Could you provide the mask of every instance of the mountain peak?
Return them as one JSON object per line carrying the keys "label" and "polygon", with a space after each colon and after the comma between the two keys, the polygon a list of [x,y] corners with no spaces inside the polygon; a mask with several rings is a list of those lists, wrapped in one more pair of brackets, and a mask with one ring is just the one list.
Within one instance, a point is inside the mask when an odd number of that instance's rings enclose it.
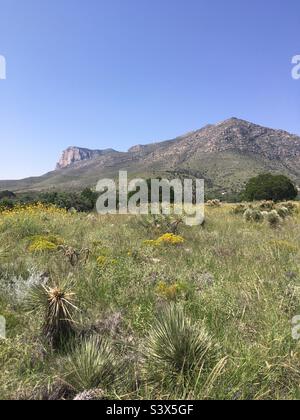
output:
{"label": "mountain peak", "polygon": [[224,120],[216,124],[216,126],[226,125],[227,126],[242,126],[246,125],[249,126],[253,125],[254,126],[255,124],[245,120],[239,118],[233,117],[230,118],[225,120]]}

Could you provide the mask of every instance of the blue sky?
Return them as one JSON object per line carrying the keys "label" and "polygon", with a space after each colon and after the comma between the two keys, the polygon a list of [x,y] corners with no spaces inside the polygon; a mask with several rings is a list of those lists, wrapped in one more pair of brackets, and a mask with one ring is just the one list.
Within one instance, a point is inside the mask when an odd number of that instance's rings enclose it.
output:
{"label": "blue sky", "polygon": [[71,145],[94,148],[113,148],[124,151],[135,144],[167,139],[201,127],[234,116],[276,128],[281,128],[300,134],[300,109],[299,104],[300,82],[291,78],[291,58],[300,52],[299,36],[300,0],[95,0],[0,0],[0,55],[5,56],[7,63],[7,81],[0,80],[0,136],[1,154],[0,179],[12,179],[41,174],[53,169],[62,150]]}

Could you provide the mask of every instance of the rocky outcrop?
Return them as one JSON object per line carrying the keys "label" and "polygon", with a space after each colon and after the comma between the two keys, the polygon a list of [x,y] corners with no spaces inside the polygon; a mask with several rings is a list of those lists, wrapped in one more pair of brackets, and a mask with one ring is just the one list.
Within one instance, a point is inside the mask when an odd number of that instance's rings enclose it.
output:
{"label": "rocky outcrop", "polygon": [[56,166],[56,169],[61,169],[66,168],[78,162],[95,159],[96,158],[105,154],[115,152],[111,149],[105,150],[104,151],[100,150],[92,150],[84,148],[76,147],[70,147],[64,151],[63,152],[61,157],[59,161]]}

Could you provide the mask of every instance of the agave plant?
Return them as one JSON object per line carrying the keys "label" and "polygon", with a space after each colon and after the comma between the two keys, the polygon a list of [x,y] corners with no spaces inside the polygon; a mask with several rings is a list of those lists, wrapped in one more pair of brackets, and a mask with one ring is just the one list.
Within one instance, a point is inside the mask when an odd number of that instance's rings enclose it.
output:
{"label": "agave plant", "polygon": [[189,374],[196,368],[202,369],[205,363],[208,362],[213,345],[212,339],[203,326],[193,324],[191,320],[185,315],[181,307],[172,304],[162,311],[156,320],[150,331],[146,344],[146,356],[150,364],[154,365],[158,370],[163,372],[167,375],[172,374]]}
{"label": "agave plant", "polygon": [[31,291],[28,302],[32,311],[44,312],[43,334],[45,337],[54,348],[60,348],[74,333],[74,312],[78,309],[75,305],[75,295],[72,291],[72,286],[69,281],[64,281],[58,284],[52,286],[44,285],[35,286]]}

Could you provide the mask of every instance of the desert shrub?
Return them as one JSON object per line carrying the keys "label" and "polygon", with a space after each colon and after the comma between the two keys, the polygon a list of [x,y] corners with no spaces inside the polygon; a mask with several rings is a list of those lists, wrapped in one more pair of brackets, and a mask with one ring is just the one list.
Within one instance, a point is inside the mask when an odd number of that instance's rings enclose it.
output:
{"label": "desert shrub", "polygon": [[261,222],[263,220],[263,216],[261,212],[258,210],[253,210],[252,213],[252,220],[255,222]]}
{"label": "desert shrub", "polygon": [[141,217],[138,222],[138,223],[148,231],[152,232],[154,230],[161,232],[166,232],[168,233],[177,234],[180,226],[183,222],[182,217],[174,215],[152,215],[145,217]]}
{"label": "desert shrub", "polygon": [[268,214],[267,219],[267,220],[269,224],[272,228],[275,228],[279,226],[282,220],[277,211],[275,210],[273,210]]}
{"label": "desert shrub", "polygon": [[86,248],[78,249],[71,246],[63,245],[59,245],[58,248],[63,254],[64,256],[74,268],[79,262],[83,262],[84,264],[88,261],[91,252],[89,248]]}
{"label": "desert shrub", "polygon": [[239,204],[233,207],[235,208],[232,209],[232,213],[237,215],[244,214],[247,209],[247,205],[245,204]]}
{"label": "desert shrub", "polygon": [[172,304],[162,311],[157,317],[150,330],[146,343],[146,356],[148,361],[155,371],[160,373],[162,377],[166,377],[180,374],[187,375],[192,374],[193,370],[197,368],[199,370],[210,364],[211,352],[213,348],[213,340],[206,330],[203,325],[195,325],[184,313],[182,308]]}
{"label": "desert shrub", "polygon": [[252,219],[252,209],[250,209],[248,208],[244,213],[244,219],[247,221],[251,221]]}
{"label": "desert shrub", "polygon": [[288,208],[291,213],[292,211],[292,213],[297,211],[298,209],[297,204],[295,202],[289,201],[288,202],[284,202],[283,204],[285,208],[286,206],[287,210]]}
{"label": "desert shrub", "polygon": [[250,208],[245,211],[244,216],[245,220],[249,222],[251,221],[254,222],[261,222],[263,219],[264,218],[262,212],[256,209],[252,209]]}
{"label": "desert shrub", "polygon": [[274,201],[270,200],[269,201],[265,200],[259,205],[260,210],[265,211],[270,211],[274,209],[275,208],[275,204]]}
{"label": "desert shrub", "polygon": [[63,378],[77,393],[93,389],[102,389],[106,390],[112,388],[115,382],[122,374],[122,370],[110,343],[105,339],[101,339],[97,337],[91,337],[83,340],[80,344],[73,348],[70,354],[64,359],[62,372]]}
{"label": "desert shrub", "polygon": [[287,218],[290,214],[290,212],[288,208],[281,206],[282,207],[278,207],[276,210],[279,216],[283,219]]}
{"label": "desert shrub", "polygon": [[212,199],[214,200],[209,200],[207,201],[207,205],[210,207],[220,207],[221,205],[221,201],[217,199]]}

